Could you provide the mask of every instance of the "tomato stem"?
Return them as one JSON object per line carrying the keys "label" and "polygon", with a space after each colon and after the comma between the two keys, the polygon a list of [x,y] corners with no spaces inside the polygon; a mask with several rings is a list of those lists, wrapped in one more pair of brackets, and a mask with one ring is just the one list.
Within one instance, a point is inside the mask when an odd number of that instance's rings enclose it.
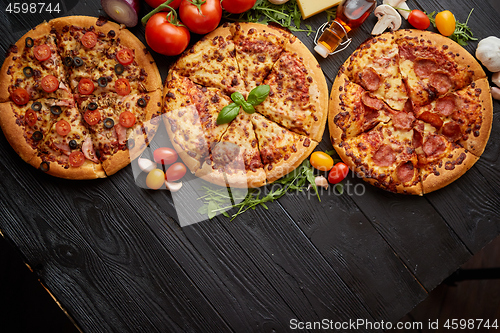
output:
{"label": "tomato stem", "polygon": [[197,7],[199,14],[204,16],[201,9],[201,6],[206,3],[207,0],[185,0],[188,2]]}
{"label": "tomato stem", "polygon": [[142,25],[145,26],[147,22],[152,16],[160,11],[165,8],[169,9],[170,11],[170,13],[176,11],[171,7],[169,5],[170,3],[174,1],[175,0],[168,0],[166,1],[160,5],[143,17],[141,20]]}

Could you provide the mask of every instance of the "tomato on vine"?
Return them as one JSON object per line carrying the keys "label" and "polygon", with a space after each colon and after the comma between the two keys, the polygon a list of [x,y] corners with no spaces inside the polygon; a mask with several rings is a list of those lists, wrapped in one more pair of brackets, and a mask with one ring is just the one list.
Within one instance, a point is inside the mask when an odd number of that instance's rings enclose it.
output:
{"label": "tomato on vine", "polygon": [[171,56],[179,55],[181,53],[187,48],[190,40],[190,35],[189,31],[176,17],[175,11],[168,12],[170,13],[160,12],[156,13],[149,18],[146,25],[145,37],[148,45],[156,52],[164,55]]}
{"label": "tomato on vine", "polygon": [[186,25],[191,32],[198,34],[206,34],[216,29],[222,17],[222,9],[220,0],[182,0],[179,9],[180,20]]}
{"label": "tomato on vine", "polygon": [[[146,0],[146,3],[150,6],[154,8],[156,8],[163,4],[166,1],[162,0]],[[170,7],[174,9],[178,9],[180,4],[182,0],[173,0],[169,5]],[[169,11],[171,9],[167,8],[164,8],[161,10],[165,11]]]}
{"label": "tomato on vine", "polygon": [[235,14],[239,14],[244,12],[250,9],[255,5],[256,1],[257,0],[222,0],[221,4],[224,10],[230,13]]}

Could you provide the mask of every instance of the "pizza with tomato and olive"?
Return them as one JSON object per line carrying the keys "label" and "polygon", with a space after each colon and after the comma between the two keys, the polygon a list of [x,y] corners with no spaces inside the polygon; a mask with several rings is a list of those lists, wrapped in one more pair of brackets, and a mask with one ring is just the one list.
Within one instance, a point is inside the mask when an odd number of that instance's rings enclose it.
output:
{"label": "pizza with tomato and olive", "polygon": [[31,165],[49,174],[59,177],[73,179],[88,179],[109,176],[124,167],[144,149],[156,131],[161,110],[161,79],[155,63],[143,44],[130,32],[116,24],[101,18],[81,16],[71,16],[58,18],[38,25],[27,33],[14,45],[10,47],[0,73],[0,125],[8,141],[19,155]]}
{"label": "pizza with tomato and olive", "polygon": [[365,42],[350,56],[341,68],[332,88],[329,110],[329,127],[332,143],[344,162],[368,182],[376,186],[393,192],[422,195],[446,186],[470,169],[483,153],[491,131],[493,107],[487,77],[478,62],[463,48],[449,39],[431,32],[416,30],[403,30],[392,33],[386,33]]}
{"label": "pizza with tomato and olive", "polygon": [[[305,46],[290,32],[272,26],[252,23],[224,24],[204,37],[184,53],[171,68],[165,84],[163,109],[166,128],[173,145],[189,169],[199,177],[216,184],[235,187],[257,187],[273,182],[292,171],[310,154],[322,138],[328,111],[328,92],[325,78],[315,58]],[[269,94],[248,113],[240,108],[229,123],[216,123],[221,110],[232,103],[231,95],[238,91],[244,98],[251,97],[253,88],[269,85]]]}

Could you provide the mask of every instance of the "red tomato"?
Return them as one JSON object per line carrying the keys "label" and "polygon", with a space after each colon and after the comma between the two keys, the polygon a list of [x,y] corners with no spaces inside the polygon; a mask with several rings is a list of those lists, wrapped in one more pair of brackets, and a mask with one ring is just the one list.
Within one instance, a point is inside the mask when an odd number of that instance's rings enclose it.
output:
{"label": "red tomato", "polygon": [[419,10],[415,9],[410,12],[407,21],[414,27],[421,30],[426,30],[430,25],[430,20],[428,16],[423,12]]}
{"label": "red tomato", "polygon": [[117,53],[116,57],[119,63],[125,66],[131,64],[134,60],[134,56],[133,52],[129,49],[128,48],[124,48],[117,52]]}
{"label": "red tomato", "polygon": [[92,48],[96,45],[97,41],[97,36],[94,32],[90,31],[88,31],[82,36],[81,41],[82,45],[87,48]]}
{"label": "red tomato", "polygon": [[50,58],[51,54],[51,50],[49,46],[45,44],[37,46],[33,50],[35,58],[40,61],[44,61]]}
{"label": "red tomato", "polygon": [[146,26],[145,37],[148,44],[152,49],[158,53],[165,55],[172,56],[178,55],[184,51],[188,45],[190,40],[190,34],[188,29],[183,26],[176,26],[169,21],[166,13],[160,12],[152,16],[148,21]]}
{"label": "red tomato", "polygon": [[[146,3],[150,6],[154,8],[156,8],[160,5],[164,3],[166,1],[160,0],[146,0]],[[174,0],[168,5],[171,7],[174,9],[180,8],[179,7],[179,6],[182,0]],[[168,8],[166,8],[162,10],[164,11],[168,11]]]}
{"label": "red tomato", "polygon": [[66,136],[71,130],[71,126],[69,122],[65,120],[59,120],[56,124],[56,131],[59,135],[64,136]]}
{"label": "red tomato", "polygon": [[124,78],[120,78],[122,79],[118,79],[115,83],[115,89],[117,94],[123,96],[127,95],[131,92],[131,88],[130,84],[128,80]]}
{"label": "red tomato", "polygon": [[165,179],[169,182],[173,182],[178,180],[182,178],[186,173],[187,170],[185,165],[180,162],[179,162],[172,164],[167,170],[165,175]]}
{"label": "red tomato", "polygon": [[99,111],[97,110],[87,110],[84,115],[84,118],[86,122],[90,125],[94,125],[98,123],[101,119],[101,115]]}
{"label": "red tomato", "polygon": [[214,30],[218,25],[222,16],[222,8],[219,0],[183,0],[180,5],[179,10],[179,15],[182,22],[188,27],[190,31],[199,34],[206,34]]}
{"label": "red tomato", "polygon": [[347,165],[342,162],[338,162],[330,171],[328,177],[328,181],[332,184],[336,184],[343,180],[347,175],[349,173],[349,169]]}
{"label": "red tomato", "polygon": [[88,95],[92,93],[94,90],[94,85],[93,81],[87,78],[82,78],[79,82],[78,86],[78,90],[80,94],[84,95]]}
{"label": "red tomato", "polygon": [[30,109],[26,112],[25,117],[25,123],[29,126],[31,127],[35,125],[37,121],[37,115],[35,111],[31,109]]}
{"label": "red tomato", "polygon": [[41,85],[43,90],[48,93],[49,93],[53,92],[57,90],[59,86],[59,83],[56,77],[52,75],[48,75],[44,77],[43,77],[41,81]]}
{"label": "red tomato", "polygon": [[132,127],[134,125],[136,121],[136,117],[135,116],[132,112],[128,111],[125,111],[121,113],[119,117],[119,122],[121,126],[128,128]]}
{"label": "red tomato", "polygon": [[154,154],[153,152],[155,162],[158,163],[165,165],[169,165],[173,163],[177,160],[178,156],[176,151],[174,149],[165,147],[163,147],[155,149]]}
{"label": "red tomato", "polygon": [[333,166],[334,162],[331,156],[325,153],[320,151],[316,151],[311,154],[310,161],[311,165],[315,168],[321,171],[326,171],[330,170]]}
{"label": "red tomato", "polygon": [[84,154],[80,151],[73,151],[69,156],[69,164],[73,167],[78,167],[84,164],[85,160],[85,158]]}
{"label": "red tomato", "polygon": [[30,98],[30,96],[28,92],[25,89],[21,88],[16,88],[11,94],[11,98],[14,103],[18,105],[24,105],[28,103]]}
{"label": "red tomato", "polygon": [[224,10],[230,13],[238,14],[246,11],[250,9],[255,5],[256,1],[257,0],[222,0],[222,6]]}

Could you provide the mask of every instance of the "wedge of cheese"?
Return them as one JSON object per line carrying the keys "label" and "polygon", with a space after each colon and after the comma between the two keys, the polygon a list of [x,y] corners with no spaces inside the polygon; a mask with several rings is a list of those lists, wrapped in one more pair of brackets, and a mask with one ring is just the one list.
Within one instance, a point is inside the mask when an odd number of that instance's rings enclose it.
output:
{"label": "wedge of cheese", "polygon": [[303,19],[306,19],[329,8],[339,4],[343,0],[297,0]]}

